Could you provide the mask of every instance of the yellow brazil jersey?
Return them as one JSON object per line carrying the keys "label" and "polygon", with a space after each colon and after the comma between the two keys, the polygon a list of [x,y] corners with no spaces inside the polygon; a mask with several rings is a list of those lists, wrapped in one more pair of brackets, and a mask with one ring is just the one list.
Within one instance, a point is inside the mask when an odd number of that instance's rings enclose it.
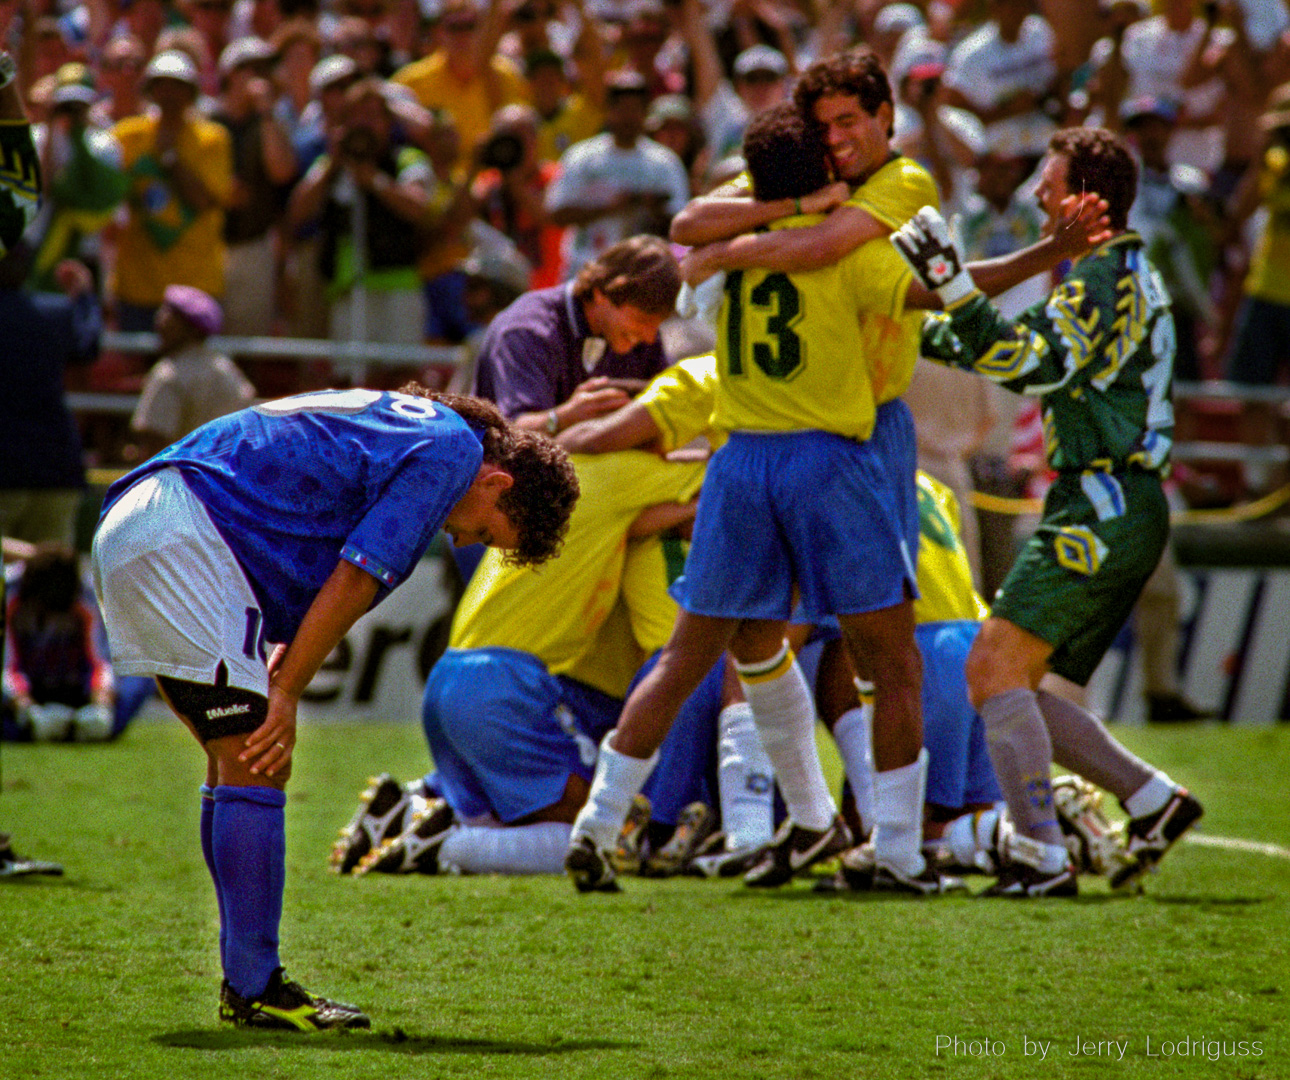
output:
{"label": "yellow brazil jersey", "polygon": [[949,488],[920,470],[916,475],[920,535],[916,571],[920,597],[915,603],[914,611],[916,623],[956,620],[980,620],[988,616],[988,608],[973,588],[970,568],[961,539],[959,510],[956,498]]}
{"label": "yellow brazil jersey", "polygon": [[[868,243],[830,266],[808,272],[789,274],[762,270],[728,271],[718,323],[716,353],[719,378],[712,425],[720,430],[822,430],[863,440],[872,433],[875,405],[872,378],[861,329],[861,308],[882,316],[892,326],[903,315],[903,300],[911,275],[893,265],[891,246],[885,240]],[[774,228],[814,224],[820,217],[783,218]],[[872,341],[881,345],[883,333],[871,333]]]}
{"label": "yellow brazil jersey", "polygon": [[232,147],[226,127],[194,116],[186,120],[175,145],[179,161],[199,178],[217,205],[200,211],[188,206],[180,197],[156,151],[157,117],[149,115],[129,117],[116,124],[112,131],[122,148],[122,167],[130,180],[127,195],[129,217],[119,239],[111,290],[121,300],[149,308],[161,304],[166,286],[177,283],[195,286],[218,298],[224,293],[225,247],[222,237],[224,206],[231,196],[233,179]]}
{"label": "yellow brazil jersey", "polygon": [[527,101],[528,85],[512,62],[495,54],[491,60],[491,80],[476,78],[463,82],[448,69],[446,52],[439,50],[399,69],[391,78],[392,82],[408,87],[425,108],[444,111],[452,117],[460,139],[459,161],[469,162],[475,150],[487,137],[493,114],[503,106]]}
{"label": "yellow brazil jersey", "polygon": [[[918,355],[923,311],[910,311],[894,316],[877,308],[864,308],[861,313],[861,337],[864,353],[869,362],[875,404],[881,404],[899,397],[908,387]],[[937,191],[930,173],[911,158],[900,156],[888,162],[856,190],[847,204],[862,209],[893,230],[906,222],[924,206],[940,207]],[[905,266],[889,243],[877,241],[865,246],[879,245],[881,250],[871,254],[870,272],[887,276],[901,274]]]}
{"label": "yellow brazil jersey", "polygon": [[657,375],[635,399],[637,403],[644,405],[660,431],[660,444],[664,452],[669,452],[687,444],[699,436],[708,436],[715,450],[725,436],[711,430],[711,418],[717,375],[716,358],[709,354],[683,359]]}
{"label": "yellow brazil jersey", "polygon": [[557,162],[567,149],[575,143],[592,137],[600,132],[603,126],[603,113],[583,95],[575,93],[569,96],[561,105],[553,116],[542,118],[539,124],[537,147],[540,160]]}
{"label": "yellow brazil jersey", "polygon": [[705,470],[702,463],[672,463],[642,451],[573,457],[582,493],[575,508],[562,553],[539,568],[518,568],[507,564],[497,550],[487,552],[456,612],[449,644],[455,648],[507,647],[537,655],[553,674],[566,674],[578,669],[580,678],[610,693],[622,693],[626,686],[607,686],[617,676],[589,677],[582,662],[623,594],[624,572],[630,561],[627,528],[642,510],[657,503],[687,501],[697,493]]}

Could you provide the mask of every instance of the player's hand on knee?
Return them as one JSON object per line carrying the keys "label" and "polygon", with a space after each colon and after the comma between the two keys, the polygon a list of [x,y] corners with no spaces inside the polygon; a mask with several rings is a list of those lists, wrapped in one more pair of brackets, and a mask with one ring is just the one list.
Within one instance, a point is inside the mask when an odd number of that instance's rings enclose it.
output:
{"label": "player's hand on knee", "polygon": [[947,222],[933,207],[926,206],[890,236],[891,242],[922,285],[937,294],[946,306],[951,306],[971,294],[976,287],[966,268],[966,262]]}
{"label": "player's hand on knee", "polygon": [[265,721],[245,739],[243,751],[237,756],[240,762],[248,763],[251,774],[263,774],[271,778],[289,771],[296,737],[296,701],[272,686],[269,692],[269,707]]}

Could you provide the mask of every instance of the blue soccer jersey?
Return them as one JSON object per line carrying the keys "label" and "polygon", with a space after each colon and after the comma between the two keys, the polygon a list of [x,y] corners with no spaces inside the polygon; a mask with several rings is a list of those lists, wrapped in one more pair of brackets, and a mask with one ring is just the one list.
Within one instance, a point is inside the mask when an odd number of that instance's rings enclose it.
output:
{"label": "blue soccer jersey", "polygon": [[271,642],[290,642],[314,598],[341,558],[369,572],[380,585],[376,603],[409,575],[450,512],[474,481],[484,457],[480,438],[456,413],[427,399],[393,392],[358,389],[304,394],[265,403],[215,420],[194,431],[109,487],[104,504],[104,515],[123,493],[151,471],[177,467],[239,563],[262,608],[264,637]]}

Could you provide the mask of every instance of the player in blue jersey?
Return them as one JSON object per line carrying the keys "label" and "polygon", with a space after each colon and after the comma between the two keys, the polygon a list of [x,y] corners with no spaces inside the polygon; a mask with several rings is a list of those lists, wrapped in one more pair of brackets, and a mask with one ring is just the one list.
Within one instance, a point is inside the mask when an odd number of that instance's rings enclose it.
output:
{"label": "player in blue jersey", "polygon": [[434,394],[412,383],[399,392],[358,389],[305,394],[259,405],[213,421],[158,454],[109,488],[93,546],[94,576],[115,663],[121,673],[155,676],[167,702],[202,744],[208,758],[201,817],[202,846],[220,904],[222,984],[220,1018],[239,1026],[307,1031],[371,1026],[359,1009],[313,995],[285,977],[277,952],[285,867],[283,806],[295,742],[297,702],[316,670],[356,619],[407,578],[441,526],[459,543],[483,543],[510,550],[513,561],[537,565],[558,550],[579,490],[565,453],[540,435],[517,431],[490,405],[475,399]]}

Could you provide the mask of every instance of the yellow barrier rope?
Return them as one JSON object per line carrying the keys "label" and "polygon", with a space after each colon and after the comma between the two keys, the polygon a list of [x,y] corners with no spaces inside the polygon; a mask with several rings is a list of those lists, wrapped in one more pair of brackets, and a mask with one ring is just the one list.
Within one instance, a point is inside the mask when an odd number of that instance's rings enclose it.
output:
{"label": "yellow barrier rope", "polygon": [[[1181,511],[1172,515],[1173,524],[1205,524],[1250,521],[1270,514],[1290,501],[1290,483],[1251,502],[1220,509],[1197,509]],[[1011,498],[975,491],[971,491],[969,500],[976,509],[995,513],[1017,515],[1042,513],[1043,500],[1030,498]]]}

